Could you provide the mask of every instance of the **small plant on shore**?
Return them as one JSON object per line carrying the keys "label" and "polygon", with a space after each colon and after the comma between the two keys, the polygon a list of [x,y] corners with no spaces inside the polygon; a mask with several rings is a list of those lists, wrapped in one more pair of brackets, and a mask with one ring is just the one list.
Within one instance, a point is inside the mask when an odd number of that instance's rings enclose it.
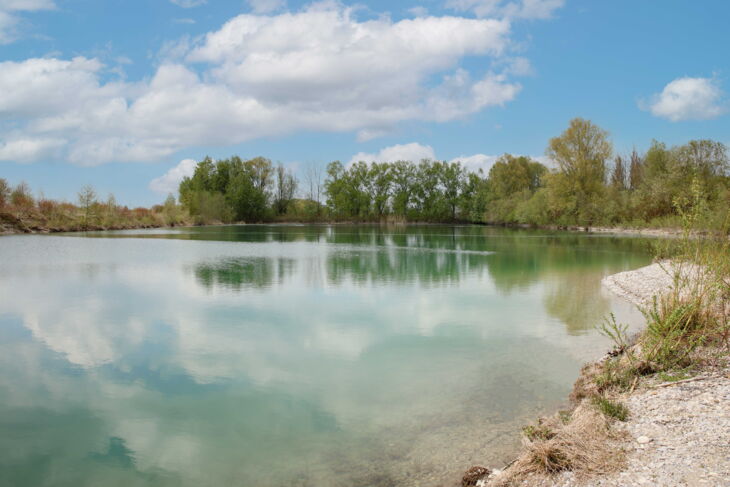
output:
{"label": "small plant on shore", "polygon": [[554,437],[555,435],[554,431],[546,425],[539,421],[537,425],[530,425],[523,427],[522,431],[525,437],[531,441],[540,440],[548,440]]}
{"label": "small plant on shore", "polygon": [[610,358],[603,362],[598,372],[593,378],[598,393],[615,390],[621,392],[629,390],[633,382],[639,373],[638,369],[622,362],[619,358]]}
{"label": "small plant on shore", "polygon": [[570,410],[559,410],[558,415],[563,425],[570,423],[570,422],[572,418],[572,411]]}
{"label": "small plant on shore", "polygon": [[667,370],[679,367],[689,366],[691,353],[699,346],[703,345],[709,339],[706,333],[711,327],[712,317],[707,315],[706,311],[702,309],[702,300],[697,298],[685,300],[680,300],[673,296],[659,300],[655,300],[652,308],[646,313],[647,325],[644,343],[645,347],[645,356],[648,361],[656,365],[657,370]]}
{"label": "small plant on shore", "polygon": [[628,325],[624,324],[619,324],[616,320],[615,316],[612,312],[608,317],[603,320],[597,327],[599,332],[610,339],[614,342],[614,349],[610,353],[611,356],[616,356],[627,353],[629,360],[633,361],[634,358],[629,346],[628,329]]}
{"label": "small plant on shore", "polygon": [[629,411],[627,407],[620,402],[616,401],[600,396],[595,396],[592,403],[605,415],[623,422],[627,420],[629,416]]}

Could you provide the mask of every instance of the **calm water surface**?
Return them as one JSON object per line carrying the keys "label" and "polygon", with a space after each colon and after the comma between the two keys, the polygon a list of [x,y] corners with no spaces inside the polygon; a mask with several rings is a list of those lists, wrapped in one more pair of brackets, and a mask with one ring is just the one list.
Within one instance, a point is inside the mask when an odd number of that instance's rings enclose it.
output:
{"label": "calm water surface", "polygon": [[454,226],[279,226],[212,227],[57,236],[0,237],[0,486],[84,486],[425,486],[450,485],[473,463],[497,465],[508,460],[518,445],[517,428],[538,412],[554,409],[564,401],[582,362],[600,353],[608,344],[592,327],[611,311],[638,327],[639,314],[601,289],[601,277],[649,263],[648,242],[635,238]]}

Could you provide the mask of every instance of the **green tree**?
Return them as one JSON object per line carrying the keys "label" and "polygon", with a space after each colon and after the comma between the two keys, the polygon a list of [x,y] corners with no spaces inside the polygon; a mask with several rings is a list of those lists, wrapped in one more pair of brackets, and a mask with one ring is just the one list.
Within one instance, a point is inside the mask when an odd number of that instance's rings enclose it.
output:
{"label": "green tree", "polygon": [[604,195],[606,175],[606,162],[612,155],[612,145],[608,138],[608,133],[588,120],[577,118],[571,121],[569,127],[561,135],[550,140],[546,154],[557,164],[563,179],[558,186],[560,190],[556,197],[574,201],[572,207],[568,207],[569,217],[582,224],[591,224],[601,217],[601,204]]}
{"label": "green tree", "polygon": [[643,175],[643,170],[644,162],[643,158],[639,155],[635,148],[632,152],[630,159],[629,180],[629,189],[633,191],[637,190],[640,186],[642,181]]}
{"label": "green tree", "polygon": [[390,164],[386,163],[379,163],[375,162],[370,165],[367,176],[369,191],[372,197],[373,207],[375,214],[378,218],[383,218],[388,212],[391,195],[392,179],[392,173],[390,169]]}
{"label": "green tree", "polygon": [[532,197],[542,183],[544,176],[547,171],[546,167],[528,157],[505,154],[498,159],[489,171],[488,189],[487,220],[494,222],[515,222],[519,220],[516,212],[519,206]]}
{"label": "green tree", "polygon": [[443,196],[444,202],[448,209],[449,213],[449,217],[451,221],[455,221],[457,217],[457,211],[462,200],[462,195],[466,182],[466,174],[464,169],[459,162],[447,163],[449,162],[441,162],[439,174],[441,187],[443,188]]}
{"label": "green tree", "polygon": [[416,181],[417,168],[411,161],[395,161],[390,166],[390,170],[393,189],[392,204],[394,213],[403,218],[407,218],[409,210],[413,200]]}
{"label": "green tree", "polygon": [[417,167],[416,178],[416,183],[414,187],[415,200],[417,212],[417,218],[429,221],[442,221],[447,217],[448,211],[445,202],[441,184],[442,178],[441,174],[442,168],[441,163],[430,160],[422,160]]}
{"label": "green tree", "polygon": [[611,174],[611,186],[618,190],[625,190],[627,187],[627,182],[626,167],[623,156],[617,155],[614,160],[614,165],[613,170]]}

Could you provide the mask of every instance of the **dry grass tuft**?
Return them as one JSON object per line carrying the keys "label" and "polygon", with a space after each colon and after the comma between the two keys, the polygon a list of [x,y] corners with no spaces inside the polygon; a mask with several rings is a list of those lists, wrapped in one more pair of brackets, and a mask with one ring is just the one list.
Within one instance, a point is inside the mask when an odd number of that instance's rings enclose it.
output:
{"label": "dry grass tuft", "polygon": [[610,473],[624,467],[625,455],[619,444],[624,435],[610,427],[610,419],[599,412],[588,400],[584,400],[572,413],[571,420],[567,423],[558,415],[542,421],[540,425],[554,433],[547,439],[537,436],[523,438],[523,452],[515,462],[489,484],[495,487],[513,485],[530,477],[530,483],[538,483],[561,471],[570,470],[582,477]]}

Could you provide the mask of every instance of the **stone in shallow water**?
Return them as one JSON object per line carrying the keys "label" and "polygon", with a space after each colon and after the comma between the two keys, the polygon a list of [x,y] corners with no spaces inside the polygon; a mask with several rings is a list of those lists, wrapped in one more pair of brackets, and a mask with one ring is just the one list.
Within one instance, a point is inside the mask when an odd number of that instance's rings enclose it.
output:
{"label": "stone in shallow water", "polygon": [[462,479],[462,487],[469,487],[476,486],[478,481],[486,477],[490,474],[490,469],[480,466],[473,466],[467,470]]}
{"label": "stone in shallow water", "polygon": [[645,436],[641,436],[637,438],[637,442],[640,444],[646,444],[652,441],[649,437]]}

